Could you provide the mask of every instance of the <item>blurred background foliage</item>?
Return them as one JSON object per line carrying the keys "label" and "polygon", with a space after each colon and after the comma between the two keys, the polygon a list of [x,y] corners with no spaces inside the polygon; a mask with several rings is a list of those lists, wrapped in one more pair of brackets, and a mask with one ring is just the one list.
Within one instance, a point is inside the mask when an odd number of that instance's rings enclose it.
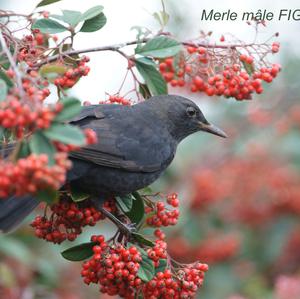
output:
{"label": "blurred background foliage", "polygon": [[[299,75],[300,59],[290,45],[295,45],[292,35],[286,32],[280,58],[283,70],[274,83],[266,86],[264,94],[255,97],[253,101],[237,102],[231,99],[213,98],[186,93],[181,89],[172,89],[169,93],[179,93],[196,100],[206,113],[209,120],[221,127],[229,134],[230,138],[224,140],[203,134],[196,134],[187,139],[179,148],[177,157],[163,178],[153,185],[153,190],[178,192],[180,196],[182,217],[177,227],[168,230],[168,240],[172,256],[183,263],[196,259],[209,263],[210,269],[206,277],[204,286],[199,293],[200,299],[300,299],[300,293],[300,141],[300,95]],[[47,244],[33,236],[33,232],[27,223],[14,233],[7,236],[0,236],[0,298],[11,299],[51,298],[56,299],[73,299],[106,298],[98,293],[97,287],[86,287],[80,279],[80,265],[64,261],[59,253],[70,245],[56,246]],[[189,17],[189,12],[198,8],[197,1],[184,1],[184,6],[174,1],[168,1],[167,7],[172,19],[168,29],[174,32],[180,37],[193,37],[189,33],[195,29],[195,19]],[[19,1],[0,1],[1,8],[10,8],[20,12]],[[113,227],[102,224],[93,231],[110,234]],[[110,84],[109,88],[117,90],[120,83],[117,77]],[[137,1],[128,4],[130,9],[142,10]],[[87,241],[90,234],[86,233],[79,238],[78,243]],[[26,1],[26,9],[30,8],[37,1]],[[119,24],[114,23],[114,33],[118,39],[118,30]],[[106,1],[94,1],[93,3],[106,5]],[[211,6],[218,6],[218,1],[212,1]],[[211,22],[211,29],[216,28],[217,24]],[[97,94],[97,89],[93,86],[92,94]],[[273,30],[271,22],[266,30]],[[151,15],[145,22],[151,24]],[[209,29],[209,24],[204,24],[205,29]],[[148,0],[142,5],[147,8]],[[115,11],[108,11],[112,16]],[[80,48],[86,45],[77,44]],[[125,71],[119,66],[120,72]],[[232,34],[236,33],[230,28]]]}

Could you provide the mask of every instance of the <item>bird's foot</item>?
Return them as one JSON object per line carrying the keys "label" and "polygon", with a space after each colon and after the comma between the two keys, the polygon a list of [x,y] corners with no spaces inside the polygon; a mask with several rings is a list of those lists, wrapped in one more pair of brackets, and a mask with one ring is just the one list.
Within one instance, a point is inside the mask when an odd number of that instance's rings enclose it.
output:
{"label": "bird's foot", "polygon": [[119,230],[122,235],[125,235],[130,237],[132,233],[136,232],[136,224],[132,223],[127,224],[122,222],[121,220],[116,217],[111,213],[104,208],[103,207],[101,204],[97,205],[97,209],[104,215],[112,222],[117,226]]}

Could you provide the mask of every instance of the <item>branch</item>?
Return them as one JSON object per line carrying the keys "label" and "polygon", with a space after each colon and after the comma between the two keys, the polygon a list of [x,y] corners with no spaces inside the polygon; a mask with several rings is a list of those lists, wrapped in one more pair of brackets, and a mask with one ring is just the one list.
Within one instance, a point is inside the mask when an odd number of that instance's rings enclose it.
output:
{"label": "branch", "polygon": [[60,58],[60,57],[76,55],[86,53],[96,52],[105,51],[115,51],[120,53],[120,49],[127,46],[134,45],[140,43],[144,43],[148,41],[150,39],[144,39],[140,40],[136,40],[124,43],[114,44],[116,45],[102,46],[97,47],[78,50],[72,50],[66,51],[56,55],[49,57],[35,65],[35,67],[39,67],[45,64],[56,60]]}
{"label": "branch", "polygon": [[[57,60],[62,57],[76,55],[86,53],[105,51],[115,51],[120,53],[119,49],[129,46],[138,44],[139,43],[145,43],[151,39],[152,38],[146,38],[139,40],[135,40],[123,43],[116,44],[114,45],[94,47],[95,48],[89,48],[78,50],[71,50],[49,57],[44,60],[43,60],[35,65],[37,68],[43,65]],[[254,44],[253,43],[249,44],[230,44],[226,45],[212,44],[192,42],[181,42],[182,45],[187,46],[202,47],[209,48],[232,49],[243,47],[253,46]]]}
{"label": "branch", "polygon": [[23,17],[28,19],[30,18],[32,14],[27,15],[25,14],[16,13],[12,12],[8,12],[4,10],[0,10],[0,18],[7,17]]}

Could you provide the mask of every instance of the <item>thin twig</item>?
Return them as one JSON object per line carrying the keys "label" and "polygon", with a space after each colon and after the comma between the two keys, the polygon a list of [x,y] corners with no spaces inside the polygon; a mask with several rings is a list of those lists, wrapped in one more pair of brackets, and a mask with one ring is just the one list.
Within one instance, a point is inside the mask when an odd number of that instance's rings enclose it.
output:
{"label": "thin twig", "polygon": [[[49,57],[44,60],[41,61],[34,66],[37,67],[37,68],[45,64],[55,61],[63,56],[63,57],[68,56],[81,54],[86,53],[105,51],[115,51],[119,53],[124,56],[124,53],[120,51],[120,49],[128,46],[135,45],[139,43],[144,43],[150,40],[152,38],[145,38],[141,40],[135,40],[123,43],[115,44],[116,45],[102,46],[96,47],[83,49],[79,50],[72,50],[66,51],[56,55]],[[254,44],[232,44],[224,45],[214,44],[200,43],[186,42],[182,42],[182,45],[187,46],[193,46],[210,48],[231,49],[235,48],[242,47],[252,46]]]}
{"label": "thin twig", "polygon": [[26,95],[24,90],[23,88],[22,79],[22,75],[19,70],[19,69],[16,64],[14,59],[11,54],[9,49],[8,48],[5,40],[3,34],[2,30],[0,33],[0,42],[2,46],[2,48],[8,59],[10,63],[11,67],[14,72],[16,77],[16,81],[19,91],[21,98],[23,98],[24,99]]}

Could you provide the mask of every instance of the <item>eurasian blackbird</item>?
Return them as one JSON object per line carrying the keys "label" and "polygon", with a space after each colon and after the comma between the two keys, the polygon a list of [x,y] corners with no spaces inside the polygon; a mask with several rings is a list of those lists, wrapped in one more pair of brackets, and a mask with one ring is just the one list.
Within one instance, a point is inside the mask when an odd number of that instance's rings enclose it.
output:
{"label": "eurasian blackbird", "polygon": [[[67,183],[71,182],[101,201],[108,196],[125,195],[147,186],[158,179],[172,161],[175,155],[177,147],[181,140],[195,132],[202,131],[208,132],[223,137],[227,137],[224,132],[208,122],[201,111],[195,103],[183,97],[174,95],[163,95],[153,97],[145,101],[132,106],[112,105],[107,104],[86,106],[78,116],[72,120],[71,124],[84,128],[93,129],[97,134],[98,142],[75,151],[69,154],[73,165],[67,176]],[[0,199],[0,230],[6,232],[12,229],[24,219],[37,205],[38,201],[31,197],[27,196],[20,198],[13,197],[6,199]]]}

